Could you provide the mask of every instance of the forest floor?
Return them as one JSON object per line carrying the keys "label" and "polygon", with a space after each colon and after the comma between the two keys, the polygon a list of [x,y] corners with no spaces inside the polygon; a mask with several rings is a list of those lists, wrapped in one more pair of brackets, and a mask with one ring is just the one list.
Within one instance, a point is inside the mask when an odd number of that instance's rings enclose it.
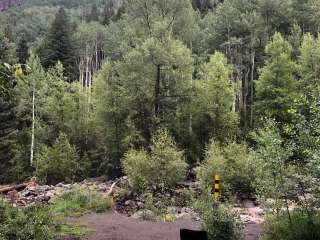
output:
{"label": "forest floor", "polygon": [[[179,232],[181,228],[197,230],[200,228],[200,222],[192,220],[180,220],[173,222],[150,222],[132,218],[123,215],[116,212],[100,214],[92,214],[86,215],[78,219],[79,223],[84,224],[96,232],[92,235],[82,239],[87,240],[164,240],[180,240]],[[262,232],[262,226],[263,220],[261,208],[255,206],[253,202],[249,201],[243,201],[244,208],[240,209],[244,212],[242,216],[243,216],[245,222],[244,233],[245,240],[257,240]]]}

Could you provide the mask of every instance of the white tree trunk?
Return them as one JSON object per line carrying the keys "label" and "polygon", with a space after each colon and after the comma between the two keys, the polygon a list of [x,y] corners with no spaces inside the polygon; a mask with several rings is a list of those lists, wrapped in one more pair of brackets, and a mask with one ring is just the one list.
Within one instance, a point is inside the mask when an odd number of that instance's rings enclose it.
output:
{"label": "white tree trunk", "polygon": [[32,100],[32,132],[31,141],[30,158],[30,166],[33,166],[34,151],[34,147],[35,131],[35,83],[33,83]]}

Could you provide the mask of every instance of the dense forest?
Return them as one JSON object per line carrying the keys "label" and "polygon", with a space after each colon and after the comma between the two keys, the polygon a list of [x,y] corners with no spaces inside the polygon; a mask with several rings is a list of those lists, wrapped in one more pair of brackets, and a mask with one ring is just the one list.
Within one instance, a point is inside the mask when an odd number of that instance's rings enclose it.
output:
{"label": "dense forest", "polygon": [[[23,4],[0,12],[0,184],[17,183],[36,175],[42,183],[56,184],[62,181],[71,182],[99,176],[111,179],[125,175],[129,176],[137,192],[143,192],[154,183],[169,188],[183,179],[196,168],[204,192],[210,188],[212,173],[220,173],[224,182],[223,194],[228,200],[232,196],[255,195],[262,199],[275,198],[276,212],[284,208],[291,226],[297,221],[300,226],[307,226],[314,236],[302,235],[293,239],[319,239],[319,216],[316,210],[319,206],[320,150],[320,40],[320,0],[67,0],[26,0]],[[289,212],[290,201],[294,202],[303,213]],[[286,228],[271,225],[270,232]],[[270,235],[268,239],[288,239]],[[284,223],[281,215],[275,222]],[[234,236],[224,239],[239,239]]]}

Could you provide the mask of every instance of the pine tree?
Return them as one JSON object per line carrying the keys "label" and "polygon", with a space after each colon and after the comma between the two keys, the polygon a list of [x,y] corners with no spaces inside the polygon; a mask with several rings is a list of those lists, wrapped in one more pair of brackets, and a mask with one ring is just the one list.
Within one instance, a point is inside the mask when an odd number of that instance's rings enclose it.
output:
{"label": "pine tree", "polygon": [[238,119],[237,113],[232,110],[235,97],[235,87],[232,85],[230,80],[232,71],[230,65],[228,65],[226,57],[222,53],[216,52],[210,59],[210,61],[202,66],[201,79],[196,85],[196,96],[193,100],[195,117],[195,129],[197,129],[198,138],[202,140],[201,144],[206,144],[211,137],[220,142],[224,142],[225,140],[229,140],[234,137],[237,129]]}
{"label": "pine tree", "polygon": [[266,54],[269,55],[265,65],[261,70],[259,79],[256,83],[256,93],[257,97],[256,106],[257,113],[260,118],[266,117],[275,119],[277,122],[286,123],[291,122],[295,108],[295,102],[298,96],[297,89],[298,82],[295,77],[296,71],[296,64],[291,60],[292,48],[289,42],[284,39],[280,33],[276,33],[266,48]]}
{"label": "pine tree", "polygon": [[87,22],[95,21],[98,22],[99,20],[99,15],[98,8],[96,4],[94,4],[91,6],[91,10],[88,16],[87,17]]}
{"label": "pine tree", "polygon": [[115,13],[113,1],[109,1],[111,2],[106,3],[104,10],[104,15],[103,24],[105,25],[109,25],[115,18],[116,13]]}
{"label": "pine tree", "polygon": [[75,147],[70,144],[68,138],[65,134],[61,133],[60,134],[52,146],[53,147],[45,148],[36,156],[37,164],[36,175],[43,181],[51,184],[55,184],[61,181],[68,180],[75,180],[77,170],[79,170],[79,157],[76,151]]}
{"label": "pine tree", "polygon": [[76,62],[73,43],[72,42],[71,29],[71,25],[68,17],[64,9],[61,7],[55,17],[55,19],[52,24],[45,40],[44,41],[40,51],[41,58],[43,66],[46,68],[53,67],[59,60],[63,65],[65,70],[65,74],[72,80],[76,79],[76,73],[75,62]]}
{"label": "pine tree", "polygon": [[0,28],[0,63],[7,63],[12,64],[16,62],[16,47],[14,42],[13,42],[6,36],[5,31]]}
{"label": "pine tree", "polygon": [[3,91],[0,92],[0,140],[0,167],[1,171],[0,176],[0,183],[6,181],[10,178],[10,171],[13,167],[12,162],[15,156],[16,144],[16,135],[17,121],[15,111],[15,102],[13,94],[13,91],[16,84],[11,71],[6,65],[0,64],[0,82],[2,86]]}
{"label": "pine tree", "polygon": [[17,47],[17,56],[20,64],[25,64],[29,56],[29,52],[28,42],[25,36],[26,35],[22,35],[22,36],[19,41]]}

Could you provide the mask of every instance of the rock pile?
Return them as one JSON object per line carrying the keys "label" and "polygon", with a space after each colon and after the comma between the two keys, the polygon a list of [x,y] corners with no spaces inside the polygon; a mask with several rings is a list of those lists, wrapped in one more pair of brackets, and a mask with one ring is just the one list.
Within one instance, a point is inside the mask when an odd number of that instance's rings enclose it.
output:
{"label": "rock pile", "polygon": [[[9,186],[0,187],[0,199],[1,197],[1,193],[5,201],[9,202],[16,206],[27,207],[39,202],[48,202],[56,196],[60,196],[67,191],[74,189],[83,189],[100,192],[103,195],[112,195],[120,188],[114,186],[114,181],[105,182],[100,179],[92,179],[81,181],[83,182],[69,184],[65,183],[59,183],[55,185],[41,185],[37,182],[36,178],[32,178],[30,181],[22,184]],[[124,184],[127,180],[125,176],[124,178],[117,179],[116,182],[120,184]]]}

